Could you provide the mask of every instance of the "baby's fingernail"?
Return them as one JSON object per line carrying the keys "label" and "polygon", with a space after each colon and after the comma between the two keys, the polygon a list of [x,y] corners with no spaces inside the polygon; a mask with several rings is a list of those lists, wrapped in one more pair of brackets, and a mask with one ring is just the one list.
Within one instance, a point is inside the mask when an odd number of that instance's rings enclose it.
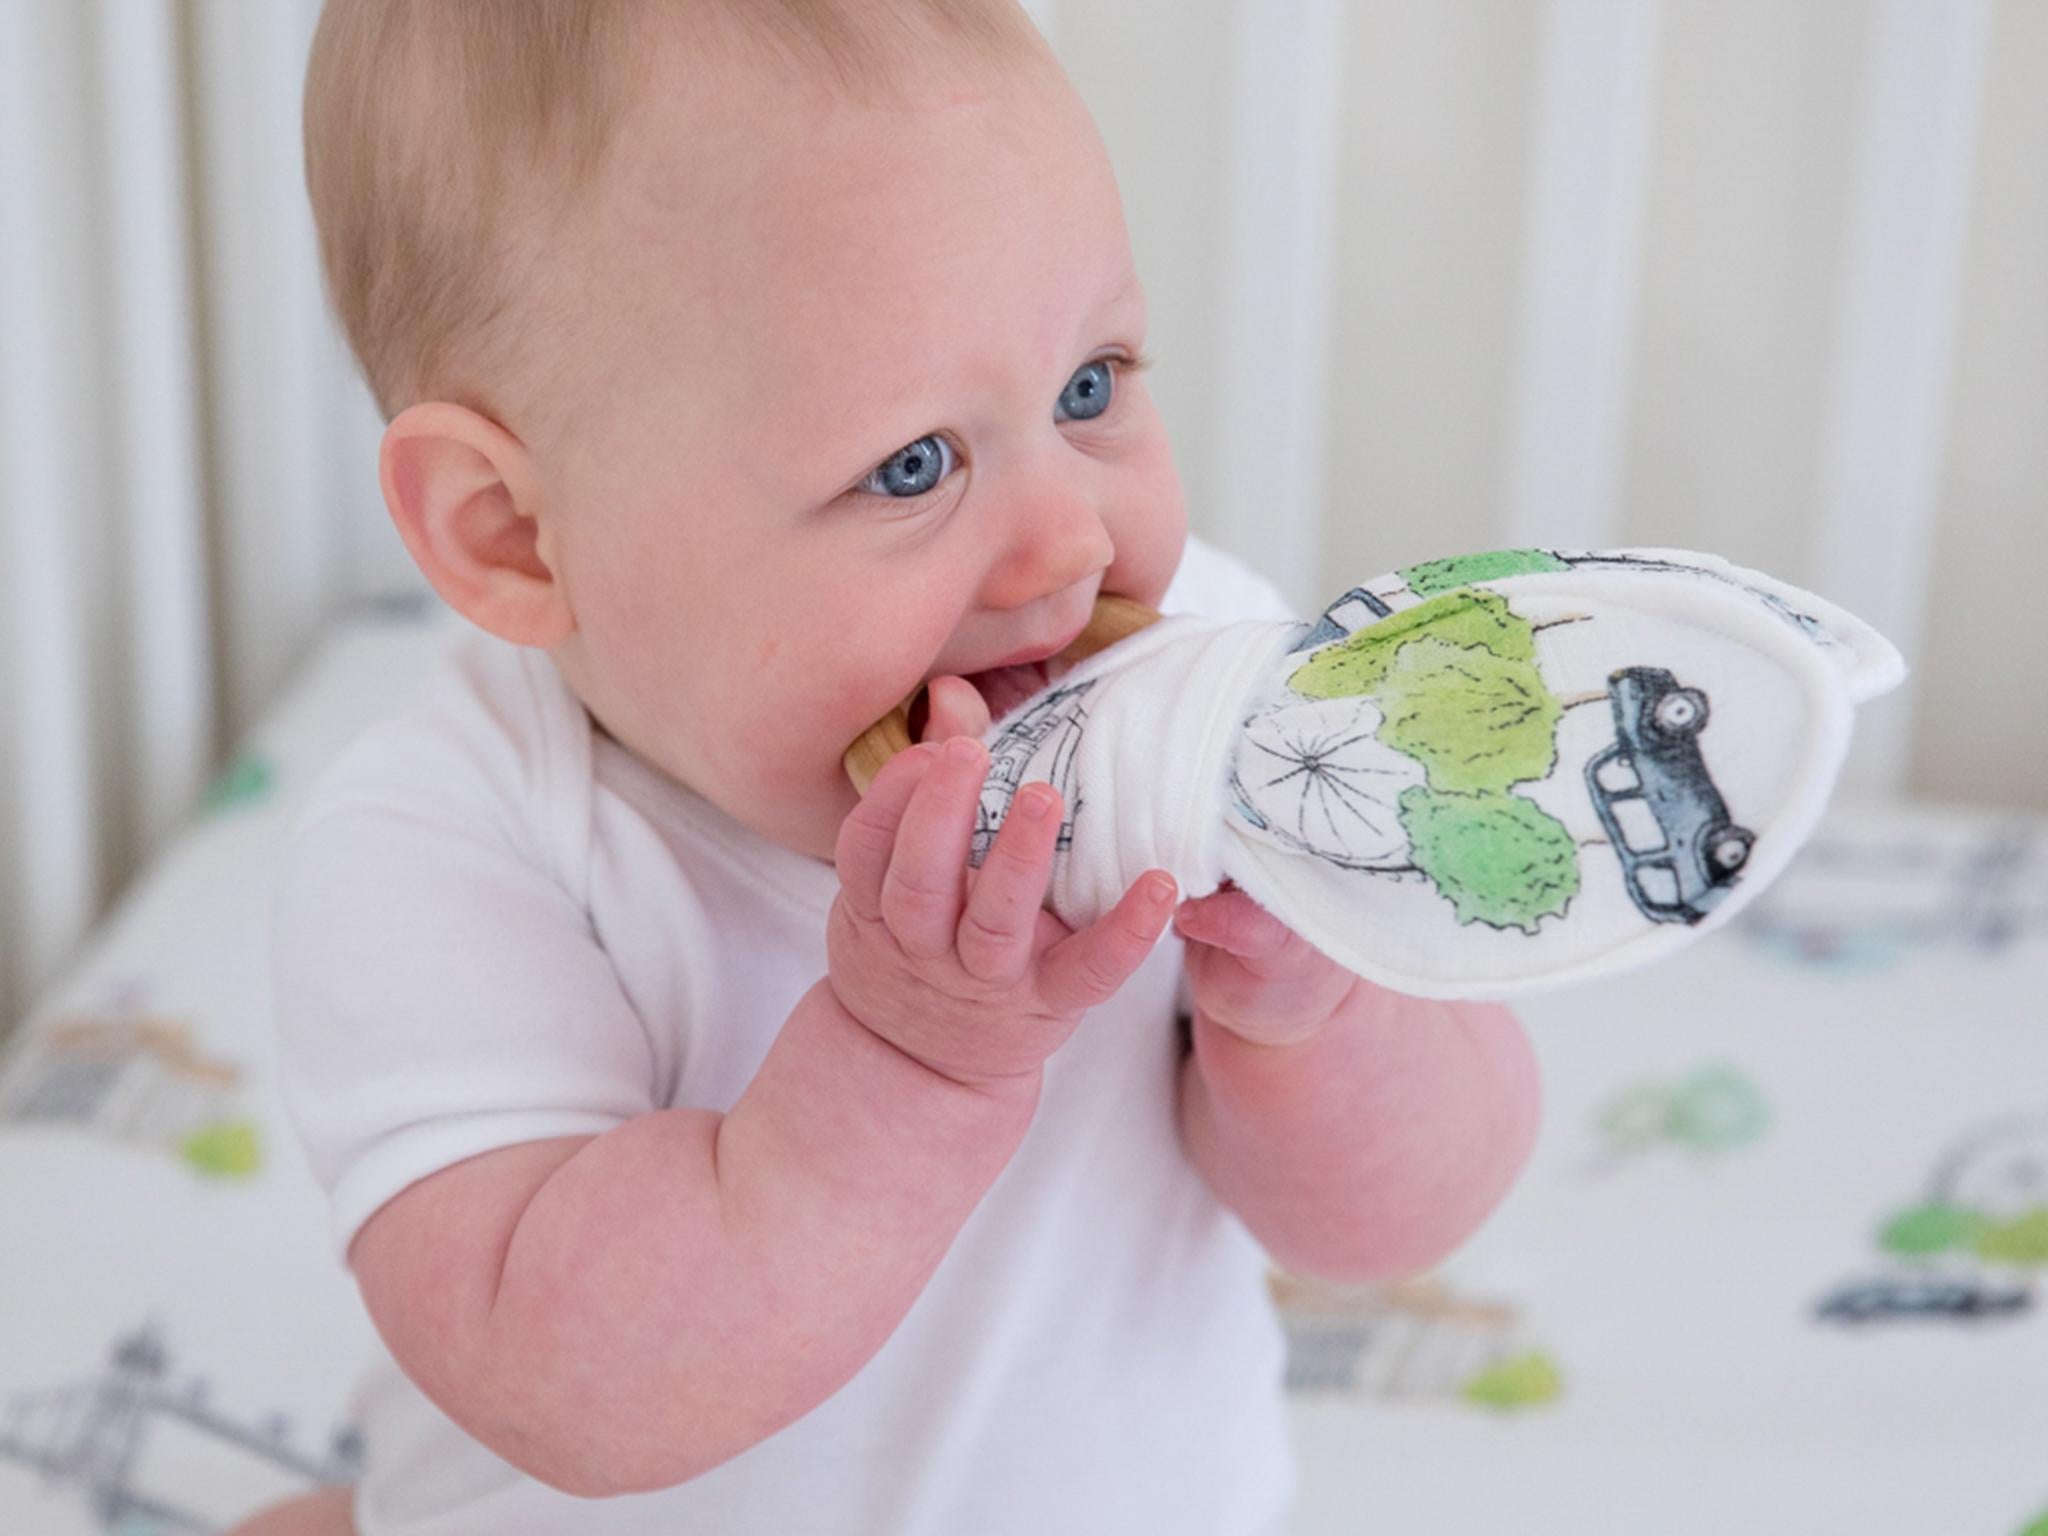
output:
{"label": "baby's fingernail", "polygon": [[950,760],[963,764],[973,764],[980,760],[983,750],[980,743],[969,737],[961,736],[952,739],[947,743],[944,750]]}
{"label": "baby's fingernail", "polygon": [[1026,820],[1041,821],[1047,814],[1050,808],[1050,796],[1046,792],[1034,789],[1027,789],[1019,793],[1016,804],[1018,811]]}
{"label": "baby's fingernail", "polygon": [[1156,906],[1164,905],[1173,901],[1177,893],[1177,886],[1171,877],[1160,875],[1148,878],[1145,894],[1147,901]]}

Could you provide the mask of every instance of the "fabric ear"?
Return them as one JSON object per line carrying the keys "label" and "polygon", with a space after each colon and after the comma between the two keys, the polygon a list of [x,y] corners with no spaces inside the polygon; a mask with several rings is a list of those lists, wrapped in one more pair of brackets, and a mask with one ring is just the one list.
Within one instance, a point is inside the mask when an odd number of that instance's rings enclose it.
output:
{"label": "fabric ear", "polygon": [[1681,575],[1574,571],[1456,589],[1411,606],[1353,636],[1285,657],[1260,685],[1233,756],[1226,875],[1342,964],[1388,986],[1423,996],[1500,997],[1539,991],[1656,959],[1728,919],[1778,873],[1821,814],[1847,747],[1852,709],[1845,676],[1802,631],[1738,592]]}
{"label": "fabric ear", "polygon": [[1816,594],[1715,556],[1681,549],[1629,548],[1615,550],[1574,552],[1560,555],[1579,569],[1633,567],[1645,571],[1661,570],[1667,574],[1693,573],[1700,579],[1713,579],[1746,590],[1757,604],[1800,626],[1843,673],[1852,703],[1861,703],[1891,690],[1906,676],[1906,663],[1896,647],[1869,624]]}

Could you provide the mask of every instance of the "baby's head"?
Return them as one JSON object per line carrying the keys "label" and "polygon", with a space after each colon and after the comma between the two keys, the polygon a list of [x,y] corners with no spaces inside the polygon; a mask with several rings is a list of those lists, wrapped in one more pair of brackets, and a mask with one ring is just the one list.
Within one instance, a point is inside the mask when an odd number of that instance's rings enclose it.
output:
{"label": "baby's head", "polygon": [[329,0],[307,80],[307,171],[332,295],[386,418],[382,491],[407,548],[443,597],[483,629],[547,653],[605,731],[763,836],[824,859],[855,796],[840,765],[847,743],[934,675],[970,675],[1063,646],[1105,591],[1157,605],[1184,548],[1184,507],[1162,427],[1137,371],[1146,317],[1111,169],[1087,113],[1021,10],[994,0]]}

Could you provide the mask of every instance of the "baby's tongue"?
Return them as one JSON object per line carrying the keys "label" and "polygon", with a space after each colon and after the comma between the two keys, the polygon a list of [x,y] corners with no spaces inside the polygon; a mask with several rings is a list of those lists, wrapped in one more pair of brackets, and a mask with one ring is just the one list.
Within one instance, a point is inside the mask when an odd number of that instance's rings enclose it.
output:
{"label": "baby's tongue", "polygon": [[1046,663],[1036,662],[1000,668],[970,675],[967,679],[982,695],[989,711],[991,722],[997,722],[1020,704],[1045,687],[1048,681]]}

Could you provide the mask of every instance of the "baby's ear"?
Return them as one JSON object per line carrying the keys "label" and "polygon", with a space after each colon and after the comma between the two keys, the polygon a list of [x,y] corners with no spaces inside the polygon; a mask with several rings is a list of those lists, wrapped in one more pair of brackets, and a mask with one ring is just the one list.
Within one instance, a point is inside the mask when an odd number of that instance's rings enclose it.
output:
{"label": "baby's ear", "polygon": [[409,553],[438,594],[474,624],[512,643],[546,649],[574,632],[574,618],[557,568],[554,535],[539,503],[537,477],[528,451],[515,437],[479,413],[448,401],[411,405],[390,422],[381,441],[380,481],[387,508]]}

